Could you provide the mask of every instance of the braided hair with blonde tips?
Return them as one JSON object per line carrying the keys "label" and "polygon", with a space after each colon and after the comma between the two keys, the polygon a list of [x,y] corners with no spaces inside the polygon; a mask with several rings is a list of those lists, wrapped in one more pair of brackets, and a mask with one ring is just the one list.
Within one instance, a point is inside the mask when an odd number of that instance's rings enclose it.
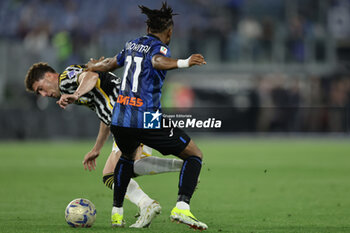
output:
{"label": "braided hair with blonde tips", "polygon": [[173,9],[169,6],[168,6],[166,2],[163,2],[160,10],[154,9],[153,10],[146,7],[147,6],[139,5],[140,10],[143,14],[147,15],[148,19],[147,19],[146,23],[152,33],[158,33],[162,32],[167,29],[171,26],[175,25],[174,24],[172,17],[173,16],[178,14],[173,14]]}

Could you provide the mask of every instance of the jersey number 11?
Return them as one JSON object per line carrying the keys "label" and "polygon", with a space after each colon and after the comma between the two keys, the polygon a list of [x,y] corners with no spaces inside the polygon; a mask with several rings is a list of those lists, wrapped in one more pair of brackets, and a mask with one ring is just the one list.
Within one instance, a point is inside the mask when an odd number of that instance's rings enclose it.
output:
{"label": "jersey number 11", "polygon": [[133,72],[132,88],[132,92],[137,92],[139,75],[140,75],[141,71],[141,66],[143,58],[144,57],[134,57],[132,60],[132,55],[131,57],[130,55],[126,57],[126,66],[123,77],[121,88],[121,90],[125,90],[127,75],[128,77],[128,72],[131,66],[132,62],[134,62],[136,63],[136,67],[134,73]]}

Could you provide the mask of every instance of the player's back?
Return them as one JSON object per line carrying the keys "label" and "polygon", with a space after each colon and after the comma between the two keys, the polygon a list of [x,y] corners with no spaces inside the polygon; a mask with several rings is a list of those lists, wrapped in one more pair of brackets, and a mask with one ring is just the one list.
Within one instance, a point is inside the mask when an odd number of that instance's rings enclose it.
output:
{"label": "player's back", "polygon": [[152,67],[152,56],[159,54],[163,56],[170,57],[170,49],[154,35],[148,35],[130,41],[126,43],[124,49],[117,55],[117,64],[124,67],[124,74],[122,80],[119,96],[115,108],[112,124],[125,127],[139,128],[143,128],[143,112],[154,112],[161,109],[161,90],[166,73],[166,70],[157,70]]}

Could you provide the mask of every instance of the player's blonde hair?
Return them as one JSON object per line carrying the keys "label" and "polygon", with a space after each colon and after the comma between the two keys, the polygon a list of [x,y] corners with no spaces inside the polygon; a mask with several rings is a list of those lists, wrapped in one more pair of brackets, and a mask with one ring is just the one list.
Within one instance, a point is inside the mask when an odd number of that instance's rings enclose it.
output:
{"label": "player's blonde hair", "polygon": [[46,72],[55,73],[56,73],[56,71],[46,63],[42,62],[40,62],[32,65],[29,69],[27,73],[24,81],[26,89],[29,92],[34,92],[33,87],[34,82],[35,82],[43,78]]}

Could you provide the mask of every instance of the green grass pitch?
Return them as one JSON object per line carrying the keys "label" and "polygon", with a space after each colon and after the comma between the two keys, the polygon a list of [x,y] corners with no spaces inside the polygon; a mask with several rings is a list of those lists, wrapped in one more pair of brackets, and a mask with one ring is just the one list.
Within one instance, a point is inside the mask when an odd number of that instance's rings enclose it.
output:
{"label": "green grass pitch", "polygon": [[[201,139],[197,141],[204,154],[204,160],[199,187],[192,198],[191,209],[195,216],[209,225],[208,232],[265,232],[269,233],[274,232],[350,232],[350,144],[348,139],[251,139],[227,138],[225,139]],[[145,192],[162,204],[162,214],[155,219],[149,229],[111,229],[110,224],[110,215],[112,203],[112,192],[103,185],[101,176],[104,163],[111,148],[111,142],[106,145],[98,161],[98,169],[93,172],[85,171],[81,163],[84,155],[93,145],[93,141],[71,142],[0,142],[0,233],[19,232],[23,233],[58,232],[148,232],[163,233],[192,232],[186,225],[172,223],[169,219],[170,210],[176,203],[178,174],[174,173],[140,177],[136,179]],[[75,229],[68,226],[64,219],[64,209],[71,200],[82,196],[92,201],[97,209],[97,220],[91,229]],[[134,215],[138,210],[135,206],[125,201],[125,216],[128,226],[135,222]]]}

